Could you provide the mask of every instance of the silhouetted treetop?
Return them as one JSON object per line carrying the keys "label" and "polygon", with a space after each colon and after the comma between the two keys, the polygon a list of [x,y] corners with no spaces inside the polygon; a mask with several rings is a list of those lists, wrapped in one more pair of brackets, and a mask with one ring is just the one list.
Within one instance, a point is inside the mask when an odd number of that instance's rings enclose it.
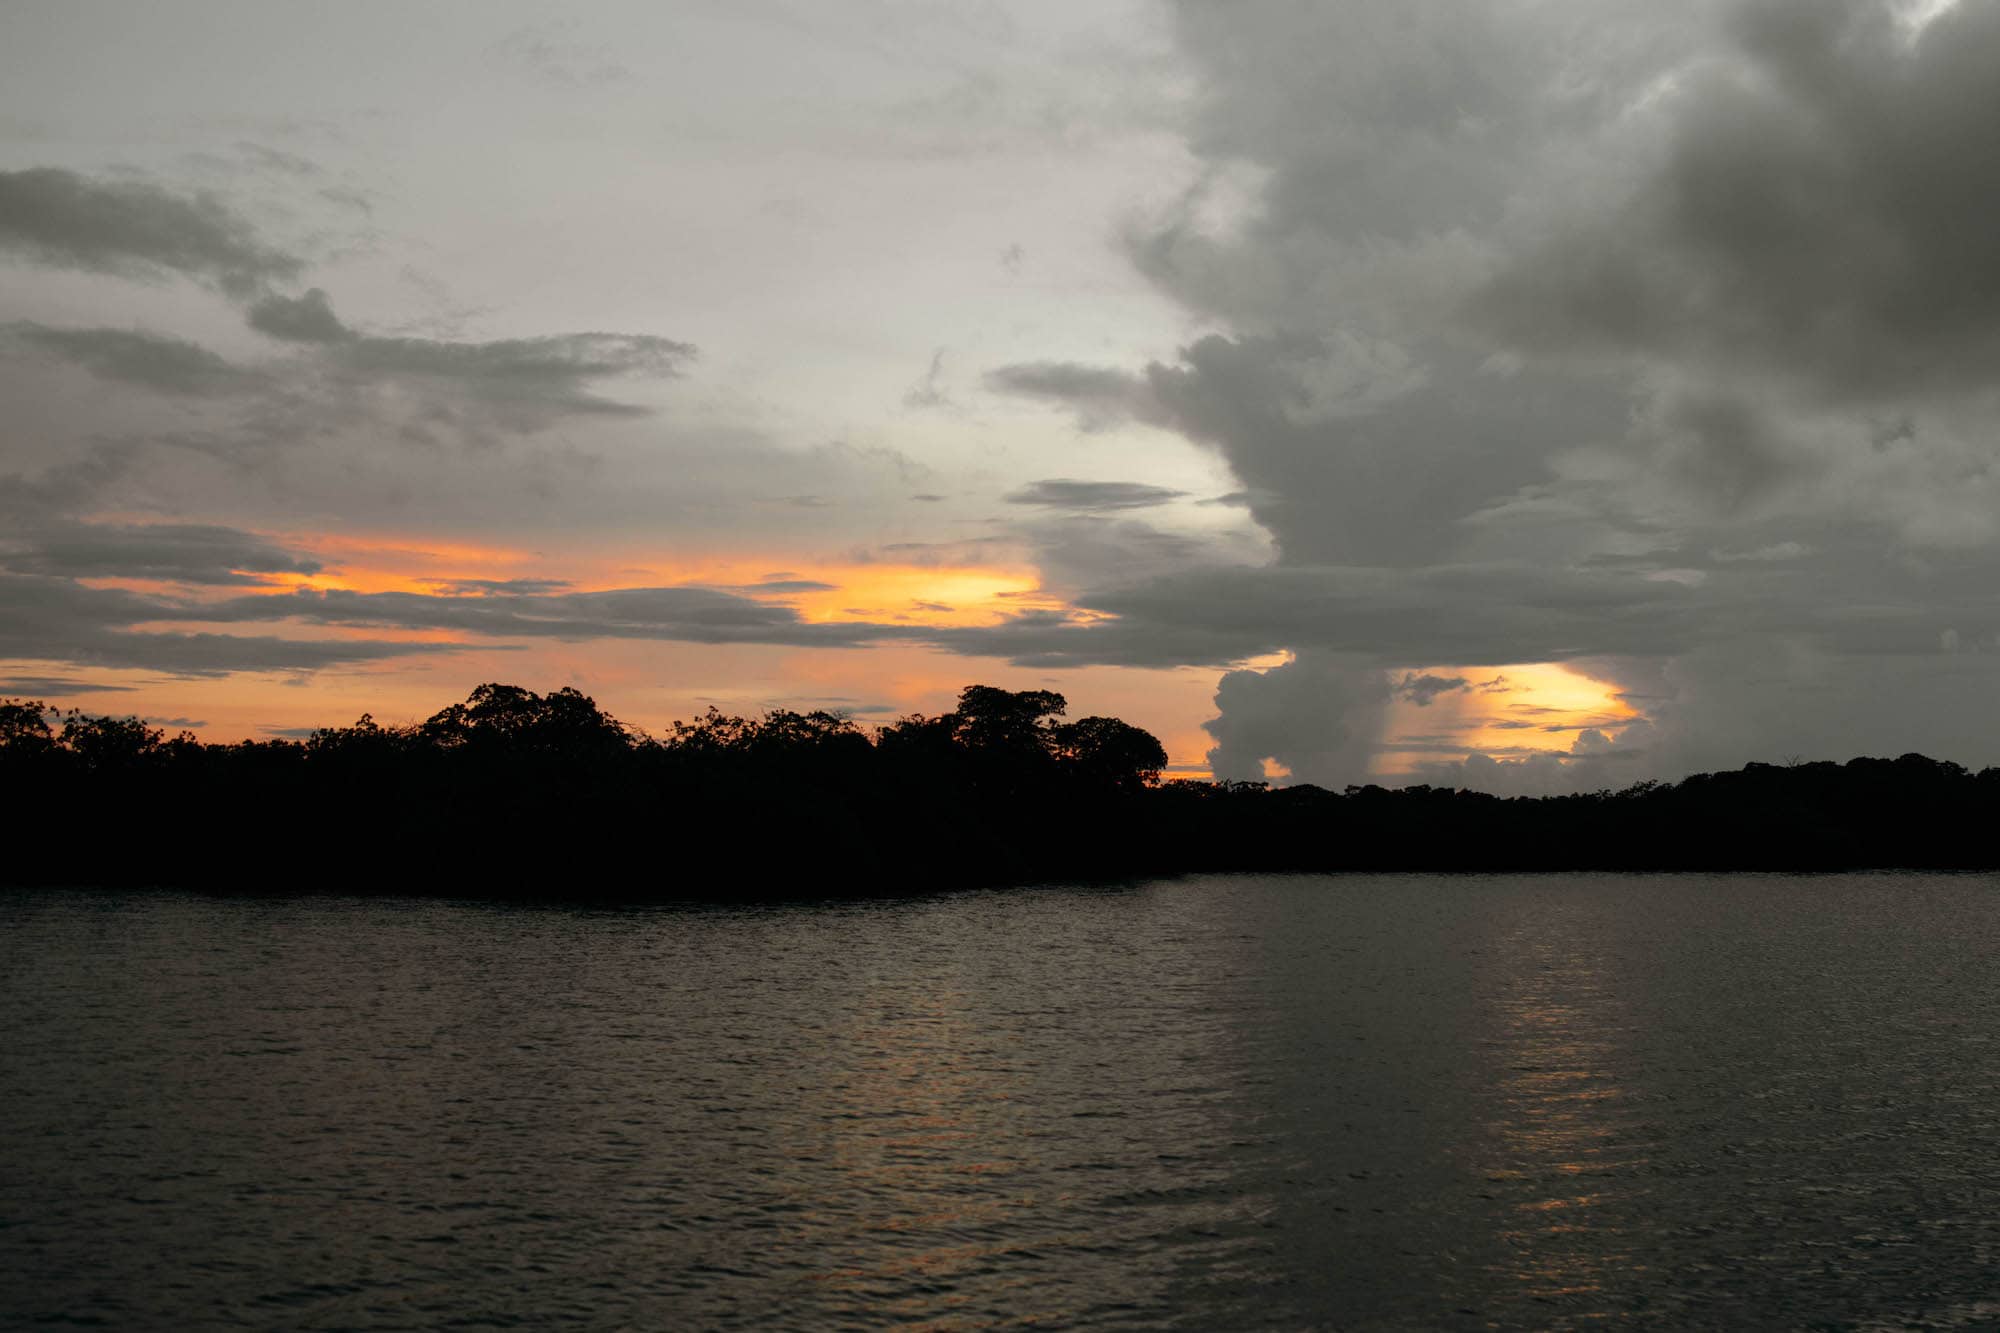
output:
{"label": "silhouetted treetop", "polygon": [[1063,721],[1068,702],[1057,692],[969,685],[948,714],[907,716],[870,732],[837,712],[778,709],[747,718],[713,709],[654,738],[609,716],[583,693],[490,683],[418,723],[384,726],[369,714],[306,739],[204,744],[185,732],[171,739],[139,718],[60,713],[37,700],[0,699],[0,764],[12,818],[35,837],[15,840],[0,879],[16,883],[105,881],[286,883],[301,880],[496,891],[496,887],[618,883],[633,892],[706,892],[771,882],[871,889],[1204,870],[2000,867],[2000,768],[1976,773],[1919,755],[1746,768],[1573,796],[1510,799],[1441,787],[1266,788],[1262,783],[1161,781],[1167,754],[1154,736],[1113,716]]}
{"label": "silhouetted treetop", "polygon": [[567,686],[542,696],[518,686],[490,683],[476,687],[464,703],[451,705],[420,724],[415,733],[419,742],[444,749],[468,747],[585,759],[625,750],[632,740],[625,726],[599,710],[592,699]]}

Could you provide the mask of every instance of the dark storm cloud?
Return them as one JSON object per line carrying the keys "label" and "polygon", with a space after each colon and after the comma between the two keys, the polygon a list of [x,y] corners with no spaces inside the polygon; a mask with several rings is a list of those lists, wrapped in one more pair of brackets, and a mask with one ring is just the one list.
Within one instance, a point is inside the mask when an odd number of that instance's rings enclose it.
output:
{"label": "dark storm cloud", "polygon": [[[2000,471],[1988,422],[2000,375],[2000,235],[1982,221],[1999,205],[2000,4],[1961,2],[1925,25],[1881,0],[1562,4],[1220,7],[1189,0],[1174,7],[1180,44],[1200,78],[1188,142],[1207,168],[1182,199],[1126,234],[1135,264],[1195,316],[1224,329],[1140,370],[1033,362],[989,374],[989,389],[1067,408],[1093,429],[1127,421],[1165,427],[1218,451],[1278,554],[1269,570],[1187,568],[1144,581],[1083,587],[1076,604],[1107,619],[1028,617],[967,632],[987,649],[1037,663],[1228,661],[1281,648],[1397,682],[1417,663],[1586,662],[1606,679],[1646,679],[1645,706],[1672,725],[1553,762],[1562,773],[1644,749],[1648,765],[1740,761],[1783,728],[1744,700],[1782,711],[1787,680],[1926,735],[1942,707],[1906,684],[1932,672],[1978,676],[1958,659],[1991,643]],[[1233,673],[1218,724],[1276,738],[1287,709],[1308,730],[1336,725],[1314,709],[1315,670]],[[1738,650],[1759,662],[1754,679],[1703,667]],[[1860,735],[1863,724],[1797,703],[1831,731]],[[1737,720],[1726,730],[1695,722],[1703,708]]]}
{"label": "dark storm cloud", "polygon": [[1730,613],[1726,604],[1680,584],[1581,572],[1480,565],[1415,568],[1290,566],[1198,567],[1123,586],[1085,590],[1074,599],[1086,610],[1117,618],[1093,621],[1051,616],[1021,616],[999,625],[951,631],[948,641],[957,649],[1049,665],[1113,664],[1159,666],[1193,663],[1223,665],[1286,648],[1309,648],[1366,657],[1384,666],[1411,660],[1477,664],[1664,651]]}
{"label": "dark storm cloud", "polygon": [[[1551,431],[1579,435],[1586,424],[1614,436],[1629,423],[1629,407],[1616,395],[1584,385],[1557,385],[1546,379],[1481,375],[1466,354],[1439,353],[1450,373],[1448,391],[1418,392],[1427,380],[1410,367],[1341,340],[1304,335],[1232,338],[1211,335],[1182,350],[1178,365],[1154,363],[1128,386],[1127,400],[1143,399],[1146,418],[1216,448],[1247,487],[1227,498],[1246,507],[1293,561],[1307,562],[1435,559],[1467,535],[1456,524],[1494,493],[1506,493],[1542,475],[1542,456]],[[1070,365],[1048,368],[1034,397],[1094,411],[1093,378],[1124,373]],[[1082,385],[1080,401],[1064,398],[1069,384]]]}
{"label": "dark storm cloud", "polygon": [[1488,288],[1481,309],[1506,336],[1552,348],[1617,348],[1729,370],[1747,362],[1835,397],[1994,385],[2000,378],[2000,231],[1988,224],[2000,207],[2000,158],[1988,149],[2000,132],[2000,4],[1971,0],[1945,10],[1912,40],[1889,6],[1867,0],[1770,0],[1741,8],[1733,25],[1734,55],[1691,73],[1673,99],[1674,128],[1665,157],[1626,203],[1600,217],[1566,229]]}
{"label": "dark storm cloud", "polygon": [[259,374],[234,365],[209,349],[179,338],[136,330],[105,328],[54,328],[27,321],[0,327],[0,332],[17,345],[79,365],[101,378],[131,384],[169,394],[202,397],[248,392],[265,383]]}
{"label": "dark storm cloud", "polygon": [[62,168],[39,167],[0,173],[0,248],[36,264],[145,278],[172,272],[210,282],[235,296],[247,296],[266,284],[295,278],[303,266],[299,259],[263,244],[250,224],[218,199],[205,193],[186,195],[143,181],[93,179]]}
{"label": "dark storm cloud", "polygon": [[1033,482],[1003,497],[1010,504],[1039,506],[1083,512],[1100,512],[1155,507],[1185,496],[1186,492],[1142,483],[1128,482],[1095,482],[1064,479],[1045,479]]}

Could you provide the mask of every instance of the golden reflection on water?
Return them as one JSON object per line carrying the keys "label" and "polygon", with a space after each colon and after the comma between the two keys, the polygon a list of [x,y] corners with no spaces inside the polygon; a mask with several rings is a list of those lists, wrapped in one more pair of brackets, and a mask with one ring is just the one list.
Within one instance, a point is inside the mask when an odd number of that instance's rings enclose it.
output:
{"label": "golden reflection on water", "polygon": [[1511,1220],[1497,1233],[1512,1263],[1501,1276],[1526,1296],[1587,1317],[1608,1315],[1606,1296],[1647,1269],[1619,1221],[1647,1163],[1647,1147],[1617,1064],[1631,1029],[1616,970],[1600,951],[1578,947],[1561,907],[1520,924],[1496,949],[1503,961],[1489,1047],[1497,1077],[1484,1174]]}

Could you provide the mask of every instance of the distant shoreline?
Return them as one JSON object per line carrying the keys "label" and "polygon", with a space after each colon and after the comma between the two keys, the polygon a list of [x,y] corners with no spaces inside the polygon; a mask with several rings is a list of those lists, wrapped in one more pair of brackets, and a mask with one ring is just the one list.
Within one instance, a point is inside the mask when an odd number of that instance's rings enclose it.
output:
{"label": "distant shoreline", "polygon": [[325,728],[307,740],[214,744],[165,736],[136,720],[56,713],[31,701],[0,702],[0,776],[16,832],[0,881],[10,885],[133,885],[589,900],[730,900],[768,896],[831,896],[1241,872],[1497,873],[1579,871],[1802,872],[2000,870],[2000,768],[1976,772],[1921,756],[1745,768],[1607,792],[1516,799],[1434,787],[1267,788],[1259,784],[1159,780],[1166,755],[1148,733],[1110,717],[1063,722],[1061,695],[968,687],[954,713],[906,718],[870,736],[837,714],[775,712],[754,720],[711,713],[656,740],[623,727],[574,690],[543,695],[494,684],[416,726]]}

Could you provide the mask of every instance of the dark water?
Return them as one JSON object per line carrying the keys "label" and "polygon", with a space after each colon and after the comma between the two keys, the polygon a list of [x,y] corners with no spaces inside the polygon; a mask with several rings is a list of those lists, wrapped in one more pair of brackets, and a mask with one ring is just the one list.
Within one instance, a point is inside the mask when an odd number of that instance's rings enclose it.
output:
{"label": "dark water", "polygon": [[1154,1325],[1226,1327],[2000,1327],[2000,879],[1886,877],[1221,878],[1108,890],[1041,889],[882,903],[604,912],[379,900],[234,900],[160,894],[16,893],[0,900],[0,1319],[12,1325],[339,1328],[548,1326],[773,1328]]}

